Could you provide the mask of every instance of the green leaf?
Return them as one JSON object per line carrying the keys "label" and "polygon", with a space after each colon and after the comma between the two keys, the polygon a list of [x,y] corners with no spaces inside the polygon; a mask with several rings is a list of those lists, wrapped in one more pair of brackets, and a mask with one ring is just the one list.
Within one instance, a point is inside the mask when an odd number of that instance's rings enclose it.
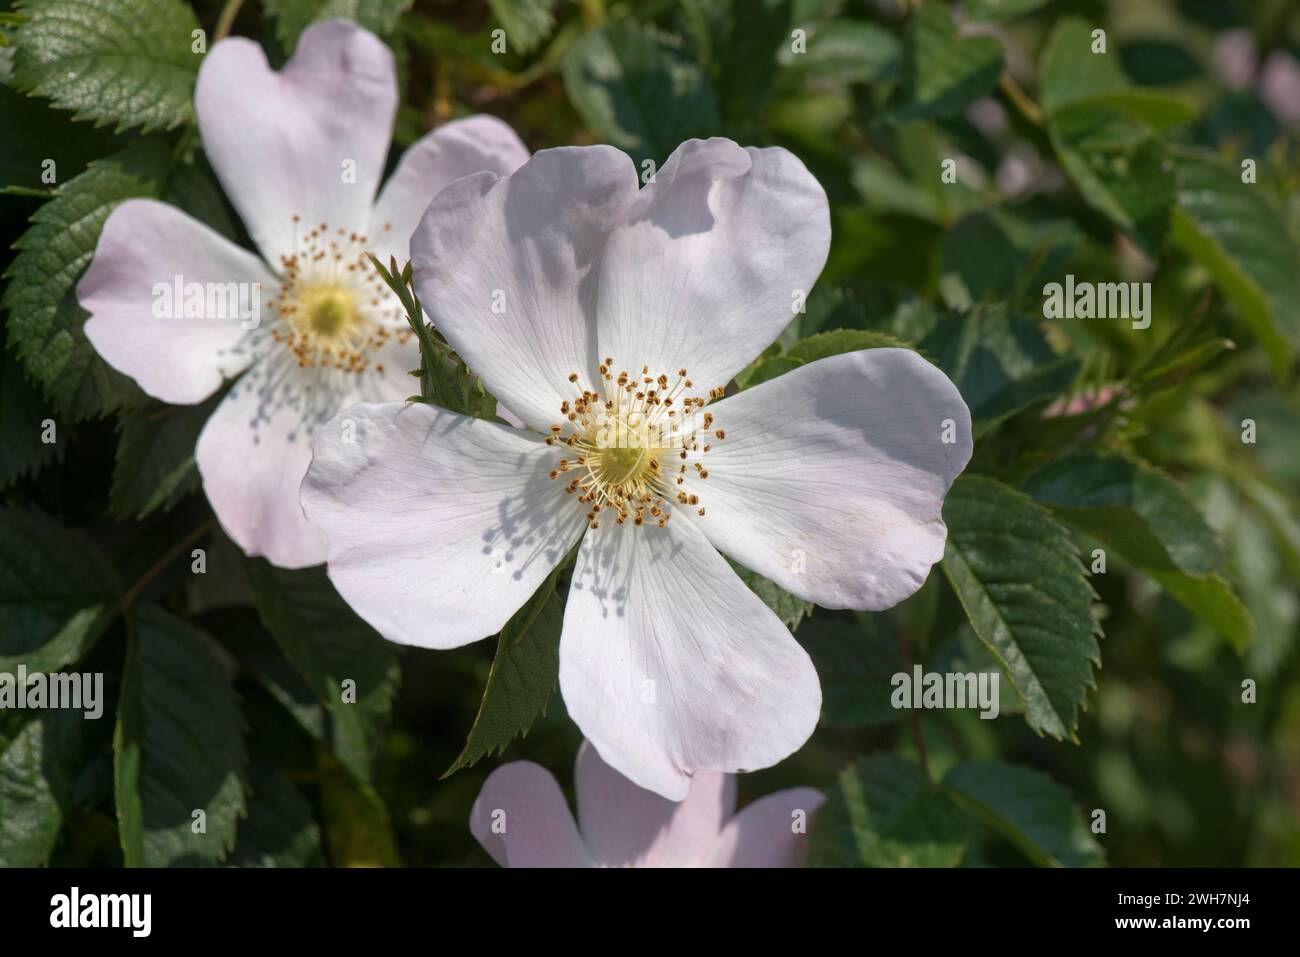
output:
{"label": "green leaf", "polygon": [[[234,845],[238,821],[245,809],[246,760],[240,710],[235,692],[205,638],[186,623],[157,608],[147,606],[135,612],[130,630],[114,744],[116,800],[125,865],[150,867],[212,865],[223,861]],[[203,811],[205,833],[195,833],[196,811]]]}
{"label": "green leaf", "polygon": [[1,302],[9,312],[8,343],[15,349],[29,376],[42,386],[62,417],[76,421],[97,417],[144,401],[141,392],[130,379],[113,369],[99,357],[83,333],[87,314],[76,302],[74,287],[95,251],[103,224],[114,207],[123,200],[142,197],[170,199],[187,209],[209,204],[215,189],[209,177],[197,168],[174,166],[169,149],[157,142],[140,142],[109,158],[95,162],[84,172],[63,185],[54,199],[40,207],[32,218],[32,225],[13,246],[18,253],[4,274],[10,282]]}
{"label": "green leaf", "polygon": [[909,119],[955,116],[994,88],[1003,67],[1002,48],[998,41],[988,36],[962,37],[958,35],[947,7],[935,0],[929,0],[913,12],[904,40],[901,71],[902,102],[898,116]]}
{"label": "green leaf", "polygon": [[349,608],[330,583],[323,567],[298,570],[279,569],[258,558],[247,563],[248,575],[262,622],[327,711],[333,723],[327,737],[339,762],[362,782],[373,780],[374,765],[389,725],[392,707],[400,675],[395,649]]}
{"label": "green leaf", "polygon": [[883,27],[864,21],[835,19],[808,26],[806,49],[800,53],[794,52],[790,43],[782,44],[779,62],[790,69],[850,83],[880,81],[891,76],[897,71],[900,57],[900,43],[895,35]]}
{"label": "green leaf", "polygon": [[28,381],[13,356],[7,350],[0,357],[0,489],[21,478],[35,473],[60,456],[65,445],[56,442],[42,442],[43,424],[51,415],[47,402],[37,389]]}
{"label": "green leaf", "polygon": [[1132,88],[1115,52],[1093,53],[1092,26],[1080,18],[1066,18],[1053,31],[1042,60],[1040,85],[1052,144],[1062,164],[1086,201],[1131,235],[1150,255],[1159,253],[1168,231],[1175,194],[1175,175],[1172,157],[1157,131],[1194,118],[1194,111],[1187,103],[1160,92]]}
{"label": "green leaf", "polygon": [[436,332],[432,324],[426,320],[417,296],[412,286],[412,270],[409,262],[402,268],[393,257],[387,266],[373,254],[367,254],[377,272],[403,305],[409,326],[416,337],[420,358],[420,368],[411,372],[419,378],[421,393],[408,401],[421,401],[468,416],[499,422],[496,399],[487,392],[480,379],[471,372],[466,364]]}
{"label": "green leaf", "polygon": [[1148,464],[1119,455],[1091,452],[1069,455],[1036,472],[1025,481],[1025,491],[1064,520],[1088,523],[1098,529],[1105,529],[1121,551],[1133,561],[1145,565],[1203,575],[1220,569],[1224,554],[1218,538],[1193,505],[1175,484]]}
{"label": "green leaf", "polygon": [[1094,596],[1067,531],[1029,497],[990,478],[969,475],[959,478],[946,497],[943,513],[949,534],[942,567],[978,637],[989,648],[1024,703],[1027,723],[1038,733],[1076,741],[1078,714],[1089,689],[1095,686],[1092,668],[1100,664],[1099,633],[1090,605]]}
{"label": "green leaf", "polygon": [[1062,107],[1050,116],[1049,130],[1053,146],[1063,166],[1087,202],[1133,236],[1142,248],[1152,254],[1159,253],[1168,230],[1175,193],[1174,164],[1162,139],[1149,126],[1116,109],[1112,104],[1091,100]]}
{"label": "green leaf", "polygon": [[402,866],[387,806],[374,789],[337,768],[325,770],[321,775],[320,788],[326,842],[332,864],[337,867],[394,867]]}
{"label": "green leaf", "polygon": [[784,590],[771,581],[727,558],[732,568],[745,583],[781,620],[793,632],[804,618],[812,614],[814,605]]}
{"label": "green leaf", "polygon": [[264,0],[262,6],[276,21],[276,36],[285,46],[287,52],[292,53],[300,34],[312,23],[333,18],[348,19],[381,36],[386,36],[394,30],[400,17],[411,5],[414,0]]}
{"label": "green leaf", "polygon": [[910,348],[906,343],[887,333],[874,330],[854,329],[837,329],[819,333],[797,341],[785,352],[762,356],[735,378],[742,387],[747,388],[777,377],[813,361],[849,352],[881,347]]}
{"label": "green leaf", "polygon": [[64,709],[47,710],[28,721],[8,741],[0,736],[0,868],[46,866],[57,841],[67,808],[72,799],[74,778],[80,769],[78,741],[84,718],[82,712]]}
{"label": "green leaf", "polygon": [[75,118],[115,124],[118,131],[138,126],[145,132],[193,123],[192,93],[202,53],[194,50],[193,32],[201,27],[189,4],[176,0],[45,0],[39,4],[24,2],[18,7],[31,17],[16,30],[13,81],[18,88],[52,99],[57,107],[75,111]]}
{"label": "green leaf", "polygon": [[149,176],[136,171],[134,156],[120,156],[93,163],[88,170],[63,185],[57,197],[40,207],[32,218],[32,225],[14,245],[17,254],[4,275],[10,282],[2,301],[9,314],[8,340],[32,378],[42,385],[61,415],[76,420],[97,417],[139,400],[139,391],[129,379],[107,365],[88,342],[82,329],[87,315],[75,302],[74,286],[93,255],[103,224],[114,206],[127,198],[156,196],[158,186]]}
{"label": "green leaf", "polygon": [[0,187],[15,186],[39,190],[49,190],[53,184],[46,181],[52,177],[59,184],[81,172],[92,159],[110,152],[114,147],[114,137],[105,129],[74,121],[69,114],[55,110],[47,100],[25,95],[10,86],[4,68],[0,65],[0,141],[6,145],[0,153]]}
{"label": "green leaf", "polygon": [[864,329],[867,324],[867,310],[863,301],[847,288],[819,282],[810,293],[805,304],[805,312],[795,318],[779,340],[788,345],[821,332],[832,332],[844,329]]}
{"label": "green leaf", "polygon": [[187,495],[197,490],[199,484],[194,455],[198,435],[220,400],[219,395],[202,404],[191,406],[165,406],[158,404],[122,419],[108,507],[113,514],[123,518],[142,518],[160,508],[168,510]]}
{"label": "green leaf", "polygon": [[965,828],[957,808],[943,791],[931,784],[916,765],[887,752],[858,760],[840,772],[816,818],[811,837],[809,866],[852,867],[955,867],[961,862],[965,849]]}
{"label": "green leaf", "polygon": [[246,820],[239,826],[237,841],[227,863],[235,867],[320,867],[325,863],[321,832],[315,818],[312,806],[282,772],[255,765],[250,772],[251,786]]}
{"label": "green leaf", "polygon": [[555,590],[558,579],[565,566],[563,562],[543,583],[527,603],[514,614],[501,631],[481,704],[462,751],[443,775],[443,779],[493,753],[502,753],[514,738],[526,735],[537,717],[545,712],[548,700],[557,683],[559,662],[559,643],[563,620],[563,606]]}
{"label": "green leaf", "polygon": [[21,663],[31,672],[53,672],[82,657],[111,612],[119,588],[114,570],[92,538],[80,531],[66,528],[39,512],[0,507],[0,672],[14,672]]}
{"label": "green leaf", "polygon": [[969,213],[947,229],[942,238],[940,268],[940,291],[946,304],[953,309],[970,309],[974,304],[1004,301],[1009,305],[1028,304],[1033,310],[1041,310],[1043,300],[1041,291],[1047,280],[1057,279],[1081,243],[1082,235],[1070,220],[1029,221],[1004,207],[993,207]]}
{"label": "green leaf", "polygon": [[1203,621],[1224,638],[1240,653],[1254,640],[1256,628],[1252,615],[1238,597],[1229,583],[1220,575],[1194,576],[1160,570],[1145,571],[1168,595]]}
{"label": "green leaf", "polygon": [[996,304],[944,315],[920,345],[952,379],[970,409],[974,433],[977,438],[1003,420],[1028,407],[1048,400],[1066,391],[1080,370],[1078,359],[1054,353],[1034,320]]}
{"label": "green leaf", "polygon": [[1174,599],[1213,627],[1240,651],[1253,635],[1253,621],[1224,579],[1216,573],[1223,564],[1223,550],[1217,536],[1176,485],[1147,464],[1117,455],[1080,453],[1060,459],[1028,477],[1024,489],[1039,502],[1051,508],[1054,515],[1096,539],[1163,586]]}
{"label": "green leaf", "polygon": [[1173,219],[1172,241],[1186,254],[1207,269],[1271,359],[1274,368],[1279,374],[1289,366],[1300,338],[1300,255],[1281,214],[1281,206],[1261,185],[1242,183],[1240,170],[1224,165],[1210,156],[1182,152],[1176,157],[1179,175],[1178,202]]}
{"label": "green leaf", "polygon": [[[263,627],[255,610],[247,607],[227,606],[203,614],[194,621],[197,626],[220,641],[223,647],[230,651],[268,693],[270,698],[291,717],[306,734],[332,752],[333,748],[334,722],[307,682],[289,662],[275,640]],[[293,740],[287,732],[281,739],[286,742]]]}
{"label": "green leaf", "polygon": [[1194,121],[1197,114],[1195,106],[1188,101],[1161,91],[1137,87],[1132,87],[1122,90],[1095,94],[1079,105],[1087,105],[1123,112],[1159,131]]}
{"label": "green leaf", "polygon": [[554,29],[556,0],[488,0],[493,15],[505,31],[509,51],[527,53],[536,48]]}
{"label": "green leaf", "polygon": [[1048,4],[1051,0],[967,0],[963,8],[967,17],[974,22],[996,22],[1014,19],[1035,12]]}
{"label": "green leaf", "polygon": [[821,720],[822,724],[853,726],[890,724],[900,719],[902,712],[891,705],[892,676],[902,670],[897,632],[888,618],[881,614],[848,616],[820,613],[812,616],[798,631],[796,637],[812,659],[821,682],[823,697]]}
{"label": "green leaf", "polygon": [[1046,775],[1029,768],[993,761],[963,763],[951,769],[943,779],[943,788],[962,806],[1017,847],[1037,866],[1095,867],[1105,862],[1103,851],[1090,832],[1080,812],[1065,789]]}
{"label": "green leaf", "polygon": [[567,95],[580,116],[599,136],[633,154],[638,163],[647,158],[662,163],[681,142],[696,135],[708,135],[718,123],[715,92],[708,77],[697,64],[686,58],[670,36],[628,18],[610,26],[598,28],[581,35],[567,51],[562,69]]}
{"label": "green leaf", "polygon": [[1195,322],[1184,322],[1129,373],[1133,390],[1149,394],[1177,386],[1191,374],[1223,353],[1236,348],[1235,341],[1203,330],[1202,324]]}
{"label": "green leaf", "polygon": [[908,348],[907,344],[889,334],[873,330],[839,329],[816,334],[800,340],[790,347],[785,354],[790,358],[806,364],[824,358],[845,353],[876,348]]}
{"label": "green leaf", "polygon": [[868,206],[875,210],[898,213],[936,224],[942,224],[946,218],[940,195],[897,170],[892,164],[877,156],[867,155],[852,158],[852,184]]}
{"label": "green leaf", "polygon": [[792,6],[791,0],[757,0],[740,6],[726,0],[693,0],[681,6],[684,23],[698,49],[696,58],[705,64],[714,83],[725,130],[738,140],[746,141],[741,132],[762,130],[778,70],[774,68],[776,60],[790,49]]}
{"label": "green leaf", "polygon": [[1042,107],[1050,114],[1067,105],[1086,101],[1095,96],[1126,91],[1130,85],[1115,52],[1093,53],[1092,25],[1080,17],[1069,17],[1059,21],[1048,38],[1040,62],[1040,94]]}

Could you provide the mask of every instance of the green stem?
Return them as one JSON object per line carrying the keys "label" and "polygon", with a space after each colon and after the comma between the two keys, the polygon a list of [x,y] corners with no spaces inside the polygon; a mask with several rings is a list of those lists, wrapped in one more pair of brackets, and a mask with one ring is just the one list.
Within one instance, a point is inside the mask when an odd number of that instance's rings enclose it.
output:
{"label": "green stem", "polygon": [[148,584],[180,555],[185,549],[211,532],[216,527],[216,518],[211,516],[178,542],[141,576],[122,597],[115,609],[115,615],[123,613],[131,607]]}
{"label": "green stem", "polygon": [[579,0],[579,5],[585,25],[590,28],[604,25],[608,19],[603,0]]}
{"label": "green stem", "polygon": [[[913,736],[914,745],[918,756],[918,763],[924,775],[929,779],[928,760],[920,711],[913,707],[909,712],[909,719]],[[899,653],[903,671],[910,674],[912,669],[910,644],[906,630],[900,627],[898,631]]]}
{"label": "green stem", "polygon": [[1004,71],[999,80],[999,87],[1002,91],[1024,117],[1035,126],[1042,127],[1045,121],[1044,114],[1040,106],[1033,101],[1019,86],[1008,72]]}
{"label": "green stem", "polygon": [[243,4],[243,0],[227,0],[219,16],[214,35],[214,43],[219,41],[229,36],[233,27],[234,22]]}

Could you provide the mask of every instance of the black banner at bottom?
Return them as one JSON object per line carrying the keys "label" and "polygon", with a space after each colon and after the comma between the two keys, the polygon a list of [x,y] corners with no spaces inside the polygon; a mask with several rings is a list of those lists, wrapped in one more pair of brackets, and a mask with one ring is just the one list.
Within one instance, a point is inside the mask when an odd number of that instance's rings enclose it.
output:
{"label": "black banner at bottom", "polygon": [[1103,935],[1185,939],[1193,934],[1226,943],[1255,932],[1278,933],[1295,926],[1298,882],[1295,870],[1036,870],[570,871],[562,873],[490,870],[213,870],[0,870],[0,911],[6,944],[36,937],[77,935],[83,940],[193,942],[207,945],[284,936],[296,944],[375,941],[376,936],[407,935],[434,943],[480,929],[493,945],[505,934],[542,935],[553,946],[556,934],[617,933],[612,940],[689,928],[692,937],[712,930],[735,942],[750,929],[803,926],[811,930],[853,925],[855,934],[923,927],[928,943],[978,932],[1020,939],[1040,929],[1057,940]]}

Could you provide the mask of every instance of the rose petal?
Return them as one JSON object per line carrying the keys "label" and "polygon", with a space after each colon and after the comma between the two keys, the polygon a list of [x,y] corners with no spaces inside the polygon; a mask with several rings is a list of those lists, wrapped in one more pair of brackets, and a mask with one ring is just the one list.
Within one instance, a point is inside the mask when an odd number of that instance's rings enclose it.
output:
{"label": "rose petal", "polygon": [[196,111],[205,151],[226,192],[265,258],[278,268],[282,257],[293,253],[304,232],[325,222],[331,230],[364,231],[384,168],[397,104],[396,72],[392,52],[377,37],[347,20],[330,20],[309,26],[300,36],[294,53],[279,72],[272,70],[260,45],[249,39],[228,38],[215,45],[200,67],[195,94]]}
{"label": "rose petal", "polygon": [[541,432],[560,420],[560,403],[574,398],[578,387],[567,380],[573,372],[589,387],[596,367],[594,270],[608,227],[636,194],[637,180],[630,158],[609,146],[542,150],[507,178],[484,172],[459,180],[438,193],[410,242],[416,286],[424,308],[453,347],[483,380],[488,390],[532,428]]}
{"label": "rose petal", "polygon": [[[710,475],[697,484],[705,515],[699,523],[715,547],[794,594],[829,608],[882,610],[917,591],[943,553],[947,533],[941,515],[944,496],[971,456],[970,414],[955,387],[942,372],[908,349],[872,349],[817,361],[716,403],[709,408],[726,437],[700,458]],[[943,441],[949,419],[953,443]]]}
{"label": "rose petal", "polygon": [[822,694],[810,659],[773,612],[744,584],[685,515],[677,515],[665,527],[617,525],[608,518],[583,539],[567,603],[560,652],[560,685],[569,714],[608,764],[639,785],[678,802],[687,796],[693,771],[739,771],[767,767],[788,756],[806,741],[817,723]]}
{"label": "rose petal", "polygon": [[711,771],[696,771],[686,798],[678,804],[636,785],[605,763],[589,742],[584,742],[578,753],[575,776],[579,823],[584,841],[595,861],[606,866],[680,867],[698,864],[705,852],[718,838],[723,825],[735,809],[735,777]]}
{"label": "rose petal", "polygon": [[316,433],[315,456],[301,491],[306,515],[329,539],[329,575],[341,594],[357,612],[390,641],[448,649],[496,634],[565,556],[583,531],[585,508],[547,476],[557,456],[540,438],[500,425],[416,404],[355,405]]}
{"label": "rose petal", "polygon": [[516,761],[497,768],[486,780],[473,806],[470,817],[470,830],[478,841],[501,866],[516,868],[547,867],[588,867],[592,865],[560,788],[550,772],[533,762]]}
{"label": "rose petal", "polygon": [[690,140],[676,150],[609,236],[599,271],[597,300],[601,357],[613,357],[617,368],[635,372],[648,365],[652,374],[673,375],[683,366],[700,390],[723,386],[773,341],[793,318],[797,296],[806,296],[826,261],[830,239],[829,209],[823,189],[795,156],[782,148],[744,150],[728,139]]}
{"label": "rose petal", "polygon": [[768,795],[749,804],[727,823],[708,855],[705,866],[736,868],[797,867],[803,864],[808,851],[807,838],[816,812],[825,801],[824,795],[812,788],[796,788]]}
{"label": "rose petal", "polygon": [[384,185],[375,204],[368,232],[380,261],[386,263],[391,255],[402,265],[410,258],[409,241],[423,215],[438,192],[457,179],[482,171],[506,176],[529,159],[528,150],[509,126],[494,116],[470,116],[444,124],[412,144],[403,154],[394,172]]}
{"label": "rose petal", "polygon": [[[133,378],[149,395],[176,404],[198,403],[217,390],[225,379],[245,369],[257,355],[260,337],[242,326],[253,323],[253,308],[271,303],[280,284],[257,257],[233,244],[213,230],[171,206],[151,200],[128,200],[113,210],[104,225],[95,254],[77,289],[79,303],[90,315],[84,331],[98,353],[113,367]],[[186,317],[187,284],[197,284],[203,315]],[[235,296],[212,300],[215,310],[209,310],[208,291],[228,292],[227,284],[246,284],[233,290]],[[178,280],[183,292],[178,302],[175,290]]]}

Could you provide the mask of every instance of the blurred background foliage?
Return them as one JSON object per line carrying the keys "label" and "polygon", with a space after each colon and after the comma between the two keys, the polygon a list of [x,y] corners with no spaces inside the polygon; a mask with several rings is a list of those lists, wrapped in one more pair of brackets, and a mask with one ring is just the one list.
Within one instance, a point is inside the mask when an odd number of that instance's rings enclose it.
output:
{"label": "blurred background foliage", "polygon": [[[73,38],[55,27],[71,2],[0,3],[0,178],[6,270],[6,348],[0,372],[0,666],[105,671],[117,727],[60,713],[0,715],[0,863],[487,864],[466,828],[470,804],[497,760],[533,758],[569,787],[579,736],[555,693],[523,739],[441,781],[463,750],[492,668],[495,641],[443,653],[387,646],[348,612],[319,571],[285,573],[243,558],[215,527],[193,470],[192,445],[208,409],[171,409],[144,397],[88,350],[72,290],[113,201],[157,193],[247,243],[204,161],[193,125],[191,29],[215,32],[223,18],[282,63],[306,23],[348,15],[385,37],[397,53],[402,94],[392,158],[434,125],[477,111],[506,118],[531,148],[606,142],[658,164],[686,137],[716,135],[794,150],[827,189],[834,223],[831,257],[803,315],[735,384],[744,388],[827,354],[897,341],[916,347],[950,374],[972,408],[978,441],[971,467],[947,503],[950,552],[917,596],[881,615],[817,611],[754,581],[815,657],[826,695],[822,727],[795,757],[739,780],[742,800],[803,783],[832,795],[813,836],[816,864],[1300,865],[1300,620],[1296,352],[1300,342],[1300,7],[1285,0],[925,0],[489,0],[250,0],[242,4],[148,0],[78,3]],[[900,712],[889,706],[889,675],[918,663],[928,670],[1002,670],[1002,717],[983,722],[974,710]],[[1092,282],[1150,281],[1151,321],[1043,319],[1044,285],[1069,275]],[[195,840],[184,808],[209,808],[209,840]],[[339,705],[337,681],[357,680],[358,704]],[[129,66],[95,60],[107,47],[131,52]],[[190,548],[207,548],[206,574],[190,573]],[[58,189],[41,182],[43,159],[58,160]],[[57,444],[38,441],[44,419],[58,422]]]}

